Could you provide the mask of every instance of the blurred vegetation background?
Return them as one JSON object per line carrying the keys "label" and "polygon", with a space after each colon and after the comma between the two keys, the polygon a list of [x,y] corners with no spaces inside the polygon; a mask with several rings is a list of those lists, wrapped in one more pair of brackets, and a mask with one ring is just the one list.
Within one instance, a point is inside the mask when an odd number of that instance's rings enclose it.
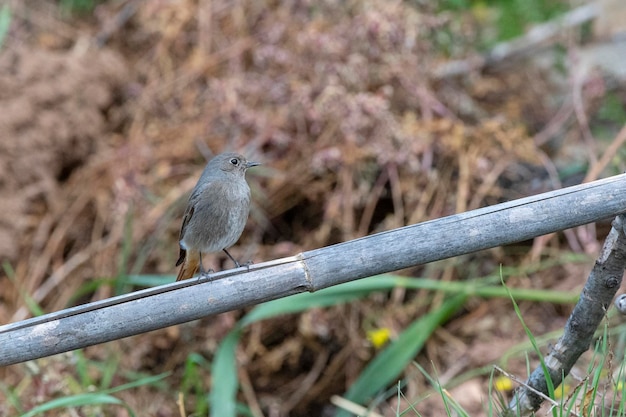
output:
{"label": "blurred vegetation background", "polygon": [[[0,324],[174,280],[181,217],[188,194],[211,154],[236,150],[264,165],[247,173],[253,196],[252,216],[239,243],[230,252],[237,258],[260,262],[394,228],[623,172],[626,152],[615,137],[626,121],[626,49],[616,36],[624,30],[626,7],[618,0],[603,0],[586,23],[565,29],[521,55],[447,75],[439,70],[451,61],[473,62],[502,42],[522,36],[538,24],[552,21],[586,3],[574,1],[529,0],[356,1],[96,0],[4,1],[0,8],[0,109]],[[523,380],[536,361],[523,327],[528,326],[543,347],[558,336],[609,227],[607,221],[513,245],[357,282],[343,288],[287,299],[0,370],[0,415],[170,416],[236,413],[247,416],[331,416],[342,397],[382,415],[449,415],[444,398],[452,398],[470,415],[492,415],[489,393],[505,398],[511,392],[507,383],[494,384],[494,363]],[[214,269],[231,267],[220,253],[210,258]],[[523,320],[515,312],[502,278],[518,303]],[[590,373],[585,362],[578,375]]]}

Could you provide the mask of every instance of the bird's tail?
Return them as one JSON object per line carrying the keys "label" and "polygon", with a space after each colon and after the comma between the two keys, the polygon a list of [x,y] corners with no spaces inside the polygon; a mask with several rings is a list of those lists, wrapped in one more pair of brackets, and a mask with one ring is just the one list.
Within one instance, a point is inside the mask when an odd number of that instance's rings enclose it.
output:
{"label": "bird's tail", "polygon": [[196,251],[187,251],[181,250],[181,256],[177,262],[177,266],[183,263],[179,271],[176,281],[181,281],[193,277],[198,271],[200,267],[200,253]]}

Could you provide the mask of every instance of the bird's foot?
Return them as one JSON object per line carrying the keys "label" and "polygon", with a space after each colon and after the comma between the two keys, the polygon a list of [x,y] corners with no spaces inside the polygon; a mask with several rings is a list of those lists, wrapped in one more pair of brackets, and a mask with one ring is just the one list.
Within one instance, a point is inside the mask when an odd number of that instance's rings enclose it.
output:
{"label": "bird's foot", "polygon": [[205,280],[210,282],[214,278],[210,275],[216,272],[212,269],[210,269],[206,271],[201,270],[199,275],[198,276],[197,280],[200,281],[201,281]]}
{"label": "bird's foot", "polygon": [[246,267],[249,272],[250,268],[250,265],[254,264],[252,263],[254,262],[250,260],[245,263],[242,264],[236,261],[235,262],[235,268],[237,268]]}

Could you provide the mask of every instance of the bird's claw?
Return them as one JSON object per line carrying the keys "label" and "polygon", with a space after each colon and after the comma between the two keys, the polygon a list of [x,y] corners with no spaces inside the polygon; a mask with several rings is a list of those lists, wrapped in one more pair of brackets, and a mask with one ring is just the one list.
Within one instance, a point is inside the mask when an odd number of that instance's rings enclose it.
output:
{"label": "bird's claw", "polygon": [[198,281],[204,280],[211,281],[212,279],[211,273],[212,275],[215,271],[212,269],[210,269],[206,271],[200,271],[200,273],[198,276]]}

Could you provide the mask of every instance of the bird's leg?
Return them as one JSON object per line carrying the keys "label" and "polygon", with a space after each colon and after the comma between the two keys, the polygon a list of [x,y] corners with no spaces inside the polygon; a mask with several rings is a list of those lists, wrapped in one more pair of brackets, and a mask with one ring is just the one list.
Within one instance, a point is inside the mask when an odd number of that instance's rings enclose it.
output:
{"label": "bird's leg", "polygon": [[207,270],[205,271],[204,269],[202,257],[202,252],[200,252],[199,255],[199,263],[200,275],[198,276],[198,280],[202,279],[203,278],[210,278],[210,274],[214,272],[212,269]]}
{"label": "bird's leg", "polygon": [[244,266],[246,267],[249,272],[250,268],[250,265],[254,264],[252,263],[254,262],[250,260],[248,261],[244,264],[243,265],[236,261],[226,249],[224,249],[224,251],[235,264],[237,268]]}
{"label": "bird's leg", "polygon": [[241,267],[241,266],[237,260],[235,260],[233,256],[225,249],[223,249],[224,251],[232,261],[233,261],[237,268]]}
{"label": "bird's leg", "polygon": [[204,276],[205,274],[203,262],[202,256],[202,252],[199,252],[199,262],[200,276]]}

